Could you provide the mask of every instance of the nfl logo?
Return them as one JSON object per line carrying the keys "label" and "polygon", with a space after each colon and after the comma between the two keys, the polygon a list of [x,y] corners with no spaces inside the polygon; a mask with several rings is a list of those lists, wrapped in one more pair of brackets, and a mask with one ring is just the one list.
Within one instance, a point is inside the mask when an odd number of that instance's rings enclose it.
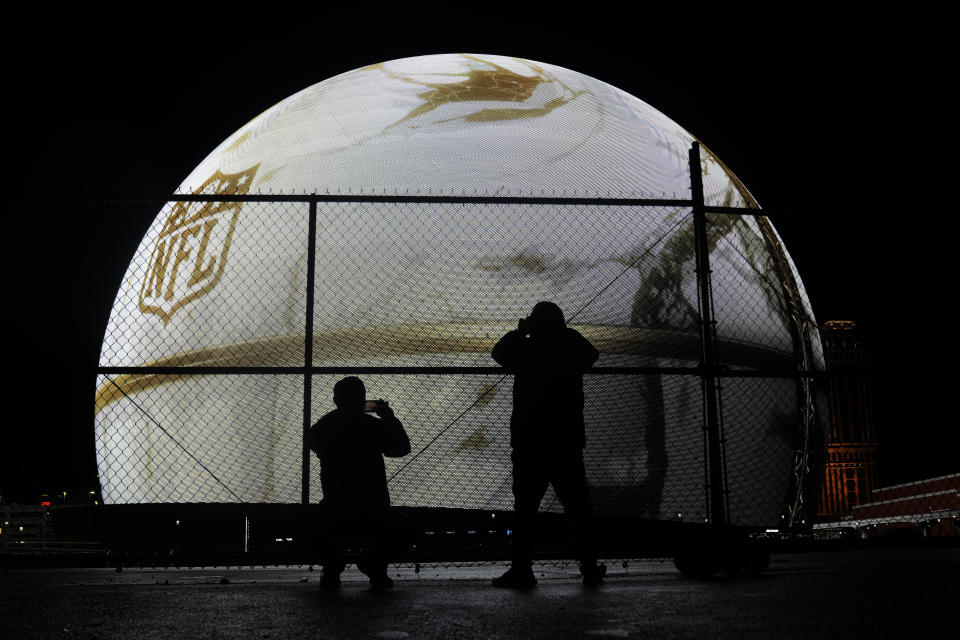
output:
{"label": "nfl logo", "polygon": [[[141,312],[158,315],[166,326],[178,309],[210,292],[221,279],[226,265],[231,241],[241,207],[242,202],[176,202],[155,242],[139,292],[139,307]],[[260,164],[239,173],[224,174],[217,170],[194,194],[222,195],[246,194]]]}

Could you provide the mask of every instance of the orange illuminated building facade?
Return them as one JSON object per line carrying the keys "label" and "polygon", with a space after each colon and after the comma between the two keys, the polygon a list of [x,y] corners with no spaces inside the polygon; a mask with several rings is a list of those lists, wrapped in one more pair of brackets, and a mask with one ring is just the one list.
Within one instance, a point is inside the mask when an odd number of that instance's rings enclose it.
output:
{"label": "orange illuminated building facade", "polygon": [[873,432],[872,398],[865,351],[858,341],[855,323],[851,321],[828,321],[820,329],[827,371],[827,384],[831,413],[824,481],[818,515],[826,519],[838,518],[850,514],[855,506],[870,502],[872,492],[878,483],[877,446]]}

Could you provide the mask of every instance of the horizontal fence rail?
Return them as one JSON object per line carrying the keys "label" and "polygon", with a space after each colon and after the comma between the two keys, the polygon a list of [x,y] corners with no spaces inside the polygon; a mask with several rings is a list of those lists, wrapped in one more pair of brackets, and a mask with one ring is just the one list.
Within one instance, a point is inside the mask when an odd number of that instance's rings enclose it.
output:
{"label": "horizontal fence rail", "polygon": [[[229,375],[258,374],[341,374],[345,375],[376,374],[412,375],[419,374],[489,374],[504,373],[504,368],[486,366],[464,367],[411,367],[407,366],[387,367],[299,367],[295,366],[279,367],[207,367],[203,366],[175,367],[144,366],[140,367],[115,367],[105,366],[96,368],[99,374],[126,374]],[[820,371],[801,371],[781,370],[759,371],[742,371],[717,368],[713,373],[718,377],[741,378],[808,378],[825,379],[829,377],[864,377],[869,374],[855,372],[839,373]],[[705,367],[593,367],[583,374],[587,376],[604,375],[672,375],[703,376]]]}
{"label": "horizontal fence rail", "polygon": [[[588,197],[539,197],[527,195],[510,197],[498,196],[432,195],[380,195],[315,193],[298,195],[261,193],[255,194],[190,194],[184,193],[153,199],[94,201],[89,204],[129,205],[134,204],[163,204],[173,202],[223,203],[227,202],[298,203],[370,203],[425,204],[531,205],[576,206],[672,207],[678,208],[691,207],[694,201],[686,199],[608,197],[604,198]],[[761,216],[772,219],[811,215],[810,211],[792,211],[726,206],[703,205],[704,213],[740,216]]]}

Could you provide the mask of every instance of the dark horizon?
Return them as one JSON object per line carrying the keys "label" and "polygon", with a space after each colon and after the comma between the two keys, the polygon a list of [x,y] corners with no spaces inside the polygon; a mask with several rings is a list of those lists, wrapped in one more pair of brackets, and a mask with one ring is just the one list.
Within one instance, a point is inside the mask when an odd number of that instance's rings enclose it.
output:
{"label": "dark horizon", "polygon": [[[58,66],[40,62],[18,69],[15,142],[28,195],[19,202],[18,239],[46,235],[40,254],[44,288],[19,277],[13,299],[27,299],[33,318],[20,320],[28,340],[18,341],[16,361],[34,363],[21,379],[28,407],[51,411],[15,435],[7,425],[3,445],[18,454],[1,485],[5,500],[16,491],[94,485],[93,406],[95,371],[108,314],[128,261],[159,207],[150,205],[95,207],[90,201],[165,198],[219,142],[271,105],[312,84],[367,64],[414,55],[455,51],[514,55],[565,67],[605,81],[649,103],[698,137],[737,175],[766,210],[797,213],[773,220],[806,286],[817,321],[854,320],[871,363],[881,486],[956,472],[956,435],[940,418],[949,395],[946,378],[933,375],[957,350],[935,319],[948,314],[949,294],[940,290],[941,274],[951,273],[956,219],[918,219],[921,208],[901,202],[908,189],[924,202],[946,182],[947,152],[927,129],[928,123],[949,122],[944,89],[915,70],[936,64],[936,57],[901,49],[840,24],[814,31],[756,32],[738,42],[704,24],[689,36],[703,46],[674,45],[664,36],[639,43],[628,31],[583,48],[551,40],[546,33],[534,39],[448,33],[424,40],[377,32],[367,42],[344,36],[321,41],[277,38],[198,61],[194,50],[169,46],[160,27],[133,32],[101,27],[92,38],[64,24],[48,33]],[[939,330],[946,336],[924,346],[919,338]],[[42,216],[55,213],[55,225]]]}

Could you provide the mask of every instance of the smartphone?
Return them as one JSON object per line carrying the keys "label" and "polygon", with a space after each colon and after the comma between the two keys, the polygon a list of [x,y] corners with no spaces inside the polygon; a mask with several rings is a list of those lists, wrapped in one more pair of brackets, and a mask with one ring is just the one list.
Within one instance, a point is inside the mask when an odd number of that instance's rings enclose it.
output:
{"label": "smartphone", "polygon": [[379,402],[375,400],[370,401],[365,402],[364,412],[373,412],[377,411],[379,406]]}

